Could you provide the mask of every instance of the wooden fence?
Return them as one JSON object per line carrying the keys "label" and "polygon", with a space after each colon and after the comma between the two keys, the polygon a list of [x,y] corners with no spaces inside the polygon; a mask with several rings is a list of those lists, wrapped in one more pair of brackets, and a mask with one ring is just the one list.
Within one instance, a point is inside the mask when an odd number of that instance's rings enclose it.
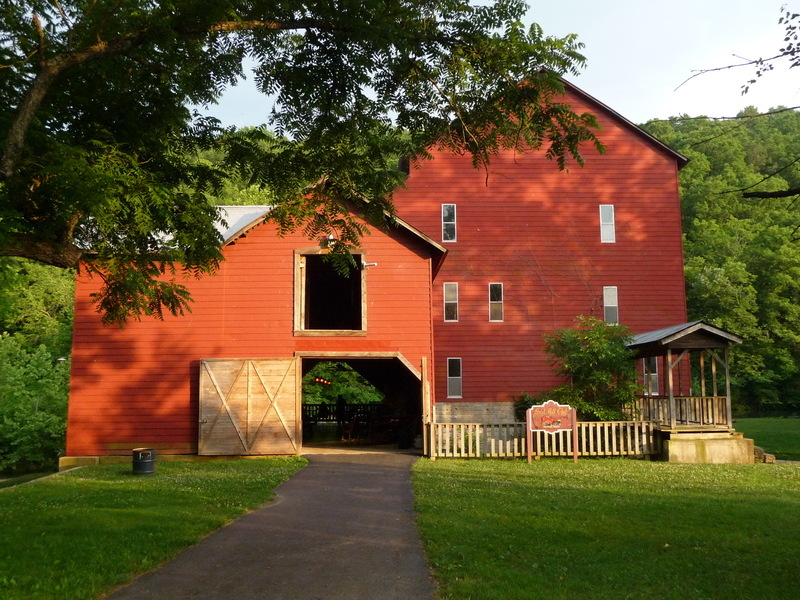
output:
{"label": "wooden fence", "polygon": [[[466,458],[471,457],[505,457],[510,458],[527,456],[525,423],[495,424],[457,423],[429,423],[428,427],[430,435],[430,457]],[[636,456],[641,457],[661,453],[661,442],[654,423],[645,421],[617,421],[613,422],[578,422],[578,456]],[[572,431],[563,431],[553,434],[537,431],[534,435],[533,453],[538,456],[572,456]]]}

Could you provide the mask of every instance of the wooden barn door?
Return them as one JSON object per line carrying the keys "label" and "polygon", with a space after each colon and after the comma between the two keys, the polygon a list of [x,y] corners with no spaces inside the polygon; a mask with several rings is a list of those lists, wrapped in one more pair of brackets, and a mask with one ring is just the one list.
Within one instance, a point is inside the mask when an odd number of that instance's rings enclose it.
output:
{"label": "wooden barn door", "polygon": [[278,358],[274,359],[204,359],[200,365],[200,389],[198,455],[237,455],[298,454],[300,450],[301,417],[298,384],[298,358]]}

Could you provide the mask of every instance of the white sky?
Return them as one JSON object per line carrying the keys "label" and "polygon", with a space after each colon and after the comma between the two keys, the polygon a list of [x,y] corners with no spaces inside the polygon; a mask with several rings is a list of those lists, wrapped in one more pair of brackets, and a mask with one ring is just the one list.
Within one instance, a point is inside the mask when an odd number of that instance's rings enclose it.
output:
{"label": "white sky", "polygon": [[[740,87],[754,75],[754,69],[746,67],[701,75],[684,83],[697,70],[720,67],[741,62],[738,56],[750,59],[772,56],[783,43],[783,26],[777,24],[781,6],[785,4],[800,13],[800,0],[566,0],[530,0],[528,21],[540,23],[546,35],[560,36],[575,32],[583,43],[587,64],[578,77],[567,77],[571,82],[635,123],[682,114],[693,116],[732,116],[746,106],[753,105],[762,111],[778,105],[800,106],[800,71],[776,70],[763,76],[744,97]],[[221,119],[224,125],[256,125],[266,122],[269,105],[266,98],[259,95],[248,80],[229,90],[219,105],[208,112]]]}

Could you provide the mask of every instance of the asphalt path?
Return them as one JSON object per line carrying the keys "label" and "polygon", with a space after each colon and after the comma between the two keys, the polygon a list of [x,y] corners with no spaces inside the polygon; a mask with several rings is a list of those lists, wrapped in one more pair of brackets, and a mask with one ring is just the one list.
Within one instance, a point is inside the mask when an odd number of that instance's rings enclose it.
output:
{"label": "asphalt path", "polygon": [[416,456],[388,452],[307,453],[308,466],[276,489],[278,500],[251,513],[212,534],[160,568],[137,578],[131,585],[118,590],[109,597],[114,600],[264,599],[275,600],[337,600],[354,599],[377,600],[433,600],[435,590],[415,522],[410,481],[410,470]]}

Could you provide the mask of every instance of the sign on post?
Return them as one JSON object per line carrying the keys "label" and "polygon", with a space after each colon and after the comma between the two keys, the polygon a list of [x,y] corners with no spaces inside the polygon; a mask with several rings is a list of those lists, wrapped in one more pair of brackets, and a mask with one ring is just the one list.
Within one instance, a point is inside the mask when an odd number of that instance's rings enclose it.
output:
{"label": "sign on post", "polygon": [[576,410],[568,405],[562,405],[551,400],[542,404],[533,406],[526,411],[526,430],[528,457],[528,463],[532,461],[534,431],[543,431],[549,434],[554,434],[560,431],[572,430],[573,462],[578,461],[577,419]]}

